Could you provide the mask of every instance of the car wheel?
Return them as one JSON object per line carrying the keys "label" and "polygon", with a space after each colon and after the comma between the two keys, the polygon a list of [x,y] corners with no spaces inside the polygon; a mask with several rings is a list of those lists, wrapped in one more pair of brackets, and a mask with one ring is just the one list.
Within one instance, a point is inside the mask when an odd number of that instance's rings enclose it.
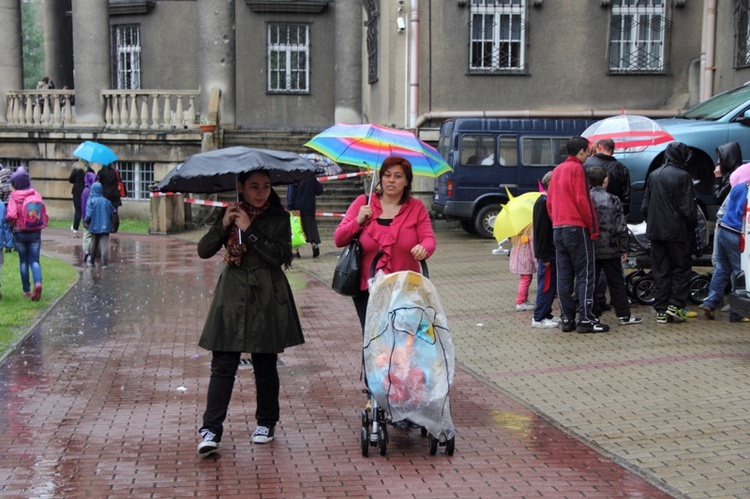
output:
{"label": "car wheel", "polygon": [[474,226],[477,234],[481,237],[487,239],[491,239],[493,236],[494,221],[501,209],[499,204],[493,204],[482,207],[476,214],[474,221]]}
{"label": "car wheel", "polygon": [[463,230],[469,234],[473,235],[477,234],[475,226],[473,221],[471,220],[461,220],[459,223]]}

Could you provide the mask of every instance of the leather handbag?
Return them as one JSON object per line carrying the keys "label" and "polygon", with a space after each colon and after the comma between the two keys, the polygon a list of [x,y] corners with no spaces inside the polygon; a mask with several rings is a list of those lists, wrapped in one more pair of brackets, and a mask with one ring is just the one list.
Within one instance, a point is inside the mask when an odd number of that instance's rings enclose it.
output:
{"label": "leather handbag", "polygon": [[332,284],[332,288],[341,295],[348,296],[355,296],[360,290],[360,264],[361,246],[359,240],[355,238],[344,249],[340,256],[335,268]]}

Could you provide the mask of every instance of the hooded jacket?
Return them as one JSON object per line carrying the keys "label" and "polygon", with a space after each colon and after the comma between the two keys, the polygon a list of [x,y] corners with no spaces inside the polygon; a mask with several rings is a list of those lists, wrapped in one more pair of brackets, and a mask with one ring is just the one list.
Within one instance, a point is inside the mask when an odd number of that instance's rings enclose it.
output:
{"label": "hooded jacket", "polygon": [[18,218],[25,199],[33,194],[38,194],[33,188],[29,187],[30,188],[16,190],[12,191],[10,195],[6,213],[6,219],[14,232],[19,232],[23,231]]}
{"label": "hooded jacket", "polygon": [[90,196],[90,190],[91,186],[95,183],[96,179],[96,174],[93,172],[87,172],[84,176],[84,188],[81,194],[81,198],[82,220],[85,220],[86,216],[86,208],[87,202]]}
{"label": "hooded jacket", "polygon": [[651,173],[647,178],[645,195],[642,206],[642,212],[647,224],[647,237],[652,240],[671,241],[689,243],[693,237],[692,231],[697,223],[696,212],[697,206],[694,199],[692,177],[686,170],[693,152],[687,146],[680,142],[673,142],[668,145],[665,151],[665,164]]}
{"label": "hooded jacket", "polygon": [[584,167],[587,172],[592,168],[596,166],[600,166],[607,170],[609,180],[606,192],[610,193],[618,197],[626,218],[630,211],[631,199],[631,184],[629,171],[625,165],[619,161],[613,156],[602,153],[597,153],[585,160]]}
{"label": "hooded jacket", "polygon": [[87,201],[86,210],[86,216],[83,222],[88,225],[88,229],[91,234],[109,234],[112,229],[111,217],[114,210],[110,201],[103,196],[103,189],[101,183],[97,182],[91,186],[90,195]]}
{"label": "hooded jacket", "polygon": [[731,190],[730,179],[731,174],[742,164],[742,154],[740,146],[737,142],[729,142],[716,148],[716,154],[720,169],[721,177],[716,177],[713,192],[715,200],[717,205],[721,205]]}

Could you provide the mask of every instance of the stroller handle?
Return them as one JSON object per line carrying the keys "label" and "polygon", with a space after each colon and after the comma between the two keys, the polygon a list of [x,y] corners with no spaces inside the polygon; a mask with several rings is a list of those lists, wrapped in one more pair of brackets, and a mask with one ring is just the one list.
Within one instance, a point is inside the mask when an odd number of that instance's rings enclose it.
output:
{"label": "stroller handle", "polygon": [[[371,263],[370,268],[370,275],[369,273],[370,278],[374,277],[376,271],[376,267],[377,263],[384,253],[383,250],[379,250],[374,257]],[[429,273],[427,265],[426,260],[420,260],[421,270],[422,275],[429,279]]]}

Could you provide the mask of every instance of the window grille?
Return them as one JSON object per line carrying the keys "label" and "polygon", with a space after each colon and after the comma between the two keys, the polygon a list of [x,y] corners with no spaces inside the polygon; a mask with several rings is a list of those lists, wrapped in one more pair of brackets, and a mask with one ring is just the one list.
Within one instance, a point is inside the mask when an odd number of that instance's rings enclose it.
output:
{"label": "window grille", "polygon": [[148,201],[150,198],[150,191],[149,187],[154,183],[154,162],[128,162],[118,161],[114,166],[118,169],[121,178],[127,190],[128,194],[127,199],[132,200],[143,200]]}
{"label": "window grille", "polygon": [[666,17],[666,11],[665,0],[612,0],[612,6],[610,26],[610,45],[609,49],[610,71],[617,73],[666,73],[667,37],[668,30],[671,24]]}
{"label": "window grille", "polygon": [[116,66],[115,71],[117,89],[141,89],[141,60],[140,25],[119,25],[113,27],[114,31],[114,45]]}
{"label": "window grille", "polygon": [[309,25],[303,24],[269,23],[268,28],[268,91],[274,93],[309,93],[309,52],[310,48],[309,35]]}
{"label": "window grille", "polygon": [[526,0],[472,0],[471,5],[469,71],[473,73],[504,73],[525,72],[526,68],[525,51],[527,24],[526,17]]}
{"label": "window grille", "polygon": [[735,8],[734,17],[736,25],[735,26],[736,55],[735,62],[735,67],[738,68],[750,66],[750,0],[735,0]]}

